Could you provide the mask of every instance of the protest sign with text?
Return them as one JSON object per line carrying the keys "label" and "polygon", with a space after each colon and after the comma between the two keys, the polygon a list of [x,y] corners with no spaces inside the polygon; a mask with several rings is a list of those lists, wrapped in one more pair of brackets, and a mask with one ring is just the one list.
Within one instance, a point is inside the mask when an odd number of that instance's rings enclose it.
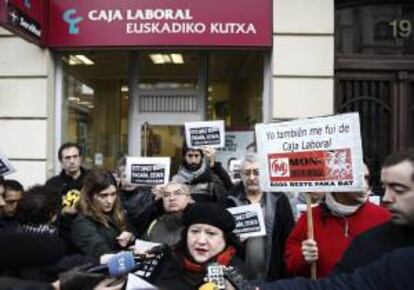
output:
{"label": "protest sign with text", "polygon": [[232,214],[234,218],[236,223],[236,229],[232,232],[243,238],[253,237],[258,236],[262,236],[266,235],[266,230],[264,222],[263,212],[260,204],[250,204],[248,205],[240,206],[236,207],[228,208],[228,211]]}
{"label": "protest sign with text", "polygon": [[363,191],[363,163],[359,116],[357,112],[333,116],[296,120],[287,122],[268,124],[256,124],[256,130],[258,153],[261,163],[261,184],[265,191],[282,191],[286,192],[293,191],[315,192],[334,191],[340,192]]}
{"label": "protest sign with text", "polygon": [[167,183],[169,179],[170,171],[170,157],[127,157],[126,166],[126,178],[131,184],[151,186],[158,185],[162,185]]}
{"label": "protest sign with text", "polygon": [[225,134],[224,125],[224,121],[208,121],[204,122],[191,122],[185,123],[185,127],[186,143],[189,148],[199,149],[208,146],[214,148],[219,148],[224,147]]}
{"label": "protest sign with text", "polygon": [[0,175],[4,175],[3,176],[11,174],[15,172],[16,172],[16,170],[7,157],[0,151]]}

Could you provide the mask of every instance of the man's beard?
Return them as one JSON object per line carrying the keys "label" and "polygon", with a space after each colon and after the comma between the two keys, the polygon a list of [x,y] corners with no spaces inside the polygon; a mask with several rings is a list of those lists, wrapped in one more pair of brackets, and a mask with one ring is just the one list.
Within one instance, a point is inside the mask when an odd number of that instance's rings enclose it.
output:
{"label": "man's beard", "polygon": [[183,165],[187,170],[192,171],[196,171],[201,168],[201,164],[202,160],[199,164],[191,163],[187,163],[184,159],[183,164]]}

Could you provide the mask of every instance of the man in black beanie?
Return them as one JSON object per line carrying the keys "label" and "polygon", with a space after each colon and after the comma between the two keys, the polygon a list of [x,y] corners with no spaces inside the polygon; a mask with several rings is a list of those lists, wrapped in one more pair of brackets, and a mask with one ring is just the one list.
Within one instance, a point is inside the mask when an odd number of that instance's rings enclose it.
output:
{"label": "man in black beanie", "polygon": [[[190,188],[193,199],[197,202],[202,201],[217,202],[225,205],[226,201],[227,191],[222,180],[225,180],[222,175],[222,171],[216,168],[221,166],[214,161],[214,149],[206,147],[203,150],[199,149],[194,149],[188,148],[184,143],[182,150],[182,163],[176,175],[171,179],[175,182],[187,184]],[[227,176],[229,180],[231,179]]]}

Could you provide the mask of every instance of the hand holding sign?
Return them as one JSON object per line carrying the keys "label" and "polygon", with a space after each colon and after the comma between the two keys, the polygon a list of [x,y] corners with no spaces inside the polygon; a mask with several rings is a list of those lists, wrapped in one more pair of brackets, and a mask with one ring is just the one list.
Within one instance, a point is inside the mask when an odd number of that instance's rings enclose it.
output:
{"label": "hand holding sign", "polygon": [[301,246],[303,256],[305,261],[310,264],[316,262],[318,259],[318,249],[316,241],[312,239],[309,239],[302,241],[302,248]]}
{"label": "hand holding sign", "polygon": [[201,149],[205,156],[206,156],[207,160],[208,163],[211,168],[214,167],[215,161],[216,150],[214,148],[207,146]]}

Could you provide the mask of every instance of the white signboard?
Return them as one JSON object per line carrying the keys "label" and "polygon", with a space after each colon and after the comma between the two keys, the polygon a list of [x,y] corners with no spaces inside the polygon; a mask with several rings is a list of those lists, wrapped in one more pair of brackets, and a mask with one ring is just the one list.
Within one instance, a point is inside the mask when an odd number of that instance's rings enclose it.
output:
{"label": "white signboard", "polygon": [[128,181],[132,184],[151,186],[157,185],[164,184],[168,183],[170,172],[170,162],[171,162],[169,157],[127,157],[126,166],[126,177]]}
{"label": "white signboard", "polygon": [[189,148],[199,149],[208,146],[214,148],[219,148],[224,147],[225,134],[224,125],[224,121],[210,121],[206,122],[193,122],[185,123],[185,127],[186,143]]}
{"label": "white signboard", "polygon": [[230,169],[230,164],[232,160],[242,160],[248,151],[248,147],[254,142],[254,131],[227,131],[225,138],[225,147],[218,150],[216,156],[216,160],[222,163],[224,168]]}
{"label": "white signboard", "polygon": [[7,157],[0,151],[0,175],[1,175],[5,176],[13,173],[17,171],[16,170]]}
{"label": "white signboard", "polygon": [[281,191],[288,192],[292,191],[317,192],[335,191],[340,192],[363,191],[363,158],[360,131],[359,113],[349,113],[335,116],[295,120],[287,122],[268,124],[256,124],[256,133],[259,159],[261,163],[261,184],[263,189],[267,191]]}
{"label": "white signboard", "polygon": [[253,237],[258,236],[262,236],[266,235],[266,230],[264,221],[263,212],[260,204],[251,204],[247,205],[229,208],[227,209],[233,216],[236,222],[236,227],[233,232],[243,238]]}

